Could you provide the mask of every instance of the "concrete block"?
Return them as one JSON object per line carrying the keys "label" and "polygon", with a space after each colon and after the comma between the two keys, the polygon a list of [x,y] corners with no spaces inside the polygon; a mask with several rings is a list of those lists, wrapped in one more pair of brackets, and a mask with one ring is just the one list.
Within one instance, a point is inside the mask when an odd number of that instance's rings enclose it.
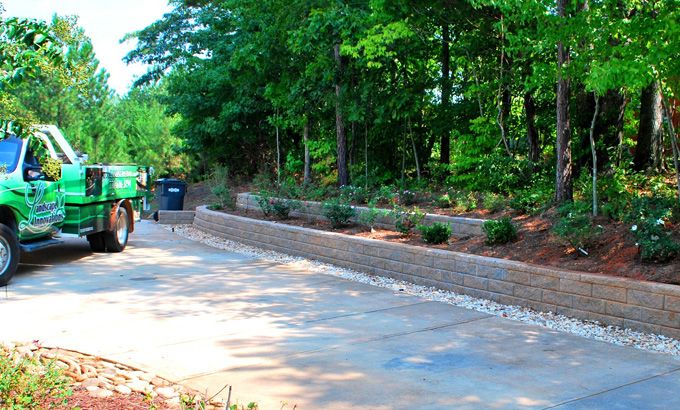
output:
{"label": "concrete block", "polygon": [[624,318],[625,319],[637,320],[639,321],[641,317],[641,307],[632,305],[615,302],[607,301],[605,304],[605,312],[607,315]]}
{"label": "concrete block", "polygon": [[463,286],[472,288],[477,289],[486,290],[488,286],[488,279],[470,275],[464,275],[463,280]]}
{"label": "concrete block", "polygon": [[530,273],[514,270],[508,270],[506,276],[503,280],[511,282],[522,285],[530,285]]}
{"label": "concrete block", "polygon": [[592,296],[592,284],[583,282],[566,279],[560,279],[560,286],[559,291],[566,293],[570,293],[585,296]]}
{"label": "concrete block", "polygon": [[542,294],[542,301],[549,304],[572,308],[573,304],[574,295],[565,293],[548,290],[544,290]]}
{"label": "concrete block", "polygon": [[627,289],[620,287],[615,287],[606,285],[594,284],[592,286],[592,296],[603,299],[625,303],[626,301]]}
{"label": "concrete block", "polygon": [[672,328],[676,328],[680,327],[680,313],[672,312],[661,310],[645,308],[641,308],[641,315],[640,319],[642,322],[654,324],[668,327]]}
{"label": "concrete block", "polygon": [[458,285],[463,285],[465,275],[461,274],[457,272],[444,271],[440,270],[440,271],[442,275],[442,282]]}
{"label": "concrete block", "polygon": [[545,276],[541,275],[531,274],[530,277],[530,282],[531,286],[551,290],[558,290],[560,285],[560,279],[555,277]]}
{"label": "concrete block", "polygon": [[542,301],[542,294],[543,290],[541,289],[517,284],[514,287],[514,296],[518,298],[540,302]]}
{"label": "concrete block", "polygon": [[503,294],[508,295],[514,295],[514,284],[510,282],[501,281],[490,279],[488,279],[488,290],[491,292]]}
{"label": "concrete block", "polygon": [[478,265],[477,270],[477,276],[492,278],[502,277],[502,276],[507,274],[507,270],[503,268],[491,266],[483,265]]}
{"label": "concrete block", "polygon": [[605,312],[605,301],[600,299],[593,298],[584,296],[574,296],[573,301],[573,307],[576,309],[595,313],[604,314]]}
{"label": "concrete block", "polygon": [[662,309],[664,304],[664,296],[660,294],[656,294],[648,292],[630,289],[628,289],[627,294],[627,303],[645,307],[653,308],[658,309]]}

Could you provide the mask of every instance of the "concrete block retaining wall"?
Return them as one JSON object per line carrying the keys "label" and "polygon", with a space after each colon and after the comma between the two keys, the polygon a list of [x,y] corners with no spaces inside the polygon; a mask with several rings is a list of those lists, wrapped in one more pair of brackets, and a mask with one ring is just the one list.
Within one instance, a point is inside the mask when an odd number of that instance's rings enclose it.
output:
{"label": "concrete block retaining wall", "polygon": [[505,304],[530,307],[540,311],[551,311],[568,316],[680,338],[680,287],[671,285],[593,274],[557,270],[513,261],[387,242],[236,216],[209,210],[205,207],[198,207],[193,225],[206,232],[249,245],[318,260],[369,274],[378,275],[492,300]]}
{"label": "concrete block retaining wall", "polygon": [[[426,214],[422,223],[427,225],[437,222],[448,223],[452,229],[452,235],[457,237],[481,235],[484,220],[480,219],[460,217],[453,217],[431,214]],[[301,201],[301,209],[291,212],[291,216],[308,220],[327,220],[322,211],[322,203],[311,201]],[[249,193],[242,193],[237,196],[236,208],[240,210],[258,212],[262,212],[257,200],[259,196]],[[381,228],[394,230],[394,219],[389,216],[382,216],[377,219],[376,226]],[[358,216],[352,219],[356,222],[360,213],[368,211],[368,207],[354,206]]]}
{"label": "concrete block retaining wall", "polygon": [[195,211],[177,211],[160,210],[158,213],[158,222],[162,224],[192,224],[194,220],[195,215]]}

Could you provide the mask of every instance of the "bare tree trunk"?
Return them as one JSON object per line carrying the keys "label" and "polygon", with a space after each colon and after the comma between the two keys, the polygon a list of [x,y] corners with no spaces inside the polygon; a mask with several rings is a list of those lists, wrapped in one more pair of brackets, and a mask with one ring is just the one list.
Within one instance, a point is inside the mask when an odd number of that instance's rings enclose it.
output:
{"label": "bare tree trunk", "polygon": [[662,124],[662,107],[660,91],[656,82],[654,82],[642,90],[638,136],[637,144],[633,163],[634,169],[638,171],[643,171],[651,168],[656,169],[660,166],[659,151],[659,141],[661,136]]}
{"label": "bare tree trunk", "polygon": [[368,126],[366,121],[365,120],[364,145],[364,149],[365,171],[365,187],[367,191],[368,189],[368,169],[369,171],[368,164]]}
{"label": "bare tree trunk", "polygon": [[598,95],[594,93],[595,101],[595,109],[590,127],[590,131],[589,135],[592,159],[592,197],[593,195],[592,204],[592,213],[595,218],[598,214],[598,210],[597,203],[598,205],[597,190],[597,155],[594,135],[596,122],[600,109],[600,99]]}
{"label": "bare tree trunk", "polygon": [[347,160],[347,145],[343,114],[342,112],[341,77],[343,68],[342,65],[342,59],[340,53],[340,45],[336,44],[334,47],[334,54],[337,66],[337,72],[335,88],[336,94],[336,114],[337,156],[338,178],[338,182],[340,186],[349,185],[349,174]]}
{"label": "bare tree trunk", "polygon": [[621,103],[619,107],[619,112],[618,117],[616,122],[617,136],[616,166],[620,166],[622,161],[624,137],[624,131],[625,111],[627,106],[628,100],[627,96],[621,90],[622,96]]}
{"label": "bare tree trunk", "polygon": [[440,164],[450,164],[450,129],[448,125],[448,117],[451,94],[450,69],[450,31],[448,23],[446,21],[442,26],[442,89],[440,117],[440,124],[442,128],[440,152]]}
{"label": "bare tree trunk", "polygon": [[662,103],[664,114],[666,118],[667,131],[670,137],[673,150],[673,157],[676,176],[676,181],[678,192],[678,199],[680,203],[680,162],[679,158],[680,152],[680,147],[678,147],[677,137],[676,133],[674,129],[672,117],[672,112],[666,99],[662,97]]}
{"label": "bare tree trunk", "polygon": [[[569,109],[570,83],[564,72],[564,70],[569,63],[569,51],[562,41],[559,41],[557,57],[558,67],[557,100],[557,126],[556,149],[557,158],[556,175],[556,190],[555,199],[557,203],[561,203],[573,200],[573,183],[571,149],[571,135]],[[567,19],[566,8],[570,0],[558,0],[557,4],[558,14],[562,19]]]}
{"label": "bare tree trunk", "polygon": [[509,112],[509,104],[505,100],[510,98],[508,90],[504,83],[504,63],[506,59],[505,55],[504,40],[505,42],[503,23],[503,16],[501,16],[501,52],[499,68],[499,84],[497,98],[497,114],[496,121],[501,133],[501,141],[503,142],[507,155],[512,157],[512,154],[508,142],[506,133],[505,116],[506,111]]}
{"label": "bare tree trunk", "polygon": [[281,164],[280,159],[280,145],[279,132],[278,119],[277,117],[276,134],[276,139],[277,161],[277,187],[281,188],[280,187],[281,166],[279,165]]}
{"label": "bare tree trunk", "polygon": [[421,178],[421,172],[419,162],[418,153],[417,153],[415,141],[413,137],[413,133],[411,121],[409,118],[408,122],[410,139],[411,139],[413,153],[416,167],[417,175],[417,181],[420,182]]}
{"label": "bare tree trunk", "polygon": [[311,165],[309,145],[309,140],[310,124],[308,116],[305,120],[303,131],[304,151],[304,172],[303,183],[308,185],[311,181]]}
{"label": "bare tree trunk", "polygon": [[530,161],[534,162],[534,163],[539,161],[540,150],[538,138],[538,133],[535,122],[536,114],[536,107],[531,92],[526,92],[524,96],[524,104],[527,127],[527,134],[528,154]]}

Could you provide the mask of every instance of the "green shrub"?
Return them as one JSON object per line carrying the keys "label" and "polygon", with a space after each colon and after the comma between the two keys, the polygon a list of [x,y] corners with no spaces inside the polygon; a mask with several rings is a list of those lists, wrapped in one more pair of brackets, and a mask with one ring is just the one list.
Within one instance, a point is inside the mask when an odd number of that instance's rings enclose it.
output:
{"label": "green shrub", "polygon": [[261,190],[257,195],[257,202],[262,212],[266,217],[270,216],[273,212],[273,207],[272,198],[270,192],[265,190]]}
{"label": "green shrub", "polygon": [[506,209],[507,202],[503,196],[493,193],[485,193],[482,200],[484,209],[494,213],[500,212]]}
{"label": "green shrub", "polygon": [[382,186],[376,191],[375,191],[371,200],[371,201],[376,203],[385,205],[386,204],[393,204],[397,196],[394,191],[394,187],[390,186]]}
{"label": "green shrub", "polygon": [[636,239],[640,254],[640,260],[659,263],[667,262],[675,258],[680,250],[680,245],[673,239],[671,231],[666,228],[667,222],[677,220],[677,202],[673,198],[652,197],[641,197],[633,200],[628,213],[625,218],[626,222],[633,223],[631,230]]}
{"label": "green shrub", "polygon": [[36,359],[23,357],[16,352],[0,348],[0,408],[7,409],[42,409],[47,407],[54,408],[63,408],[66,404],[66,399],[71,393],[69,386],[71,381],[64,375],[62,370],[52,362],[45,364]]}
{"label": "green shrub", "polygon": [[435,205],[441,208],[447,208],[451,207],[452,202],[449,194],[445,193],[437,198],[436,201]]}
{"label": "green shrub", "polygon": [[369,228],[374,233],[374,227],[378,218],[386,215],[387,211],[375,207],[374,203],[370,203],[368,209],[360,213],[358,219],[360,224],[365,226]]}
{"label": "green shrub", "polygon": [[232,191],[229,185],[229,178],[228,167],[219,165],[214,168],[210,180],[211,187],[210,189],[217,199],[217,203],[213,205],[218,209],[233,209],[235,204],[232,194]]}
{"label": "green shrub", "polygon": [[369,198],[369,193],[364,187],[348,185],[340,187],[340,193],[341,197],[349,202],[357,204],[364,204],[368,202]]}
{"label": "green shrub", "polygon": [[553,202],[553,188],[540,185],[533,188],[518,191],[509,202],[510,207],[524,214],[533,215],[540,214],[550,207]]}
{"label": "green shrub", "polygon": [[418,207],[406,208],[396,205],[390,213],[395,221],[395,227],[398,232],[405,236],[411,234],[413,229],[424,219],[425,215]]}
{"label": "green shrub", "polygon": [[573,203],[568,203],[559,208],[558,212],[559,218],[553,229],[554,233],[566,242],[581,254],[588,255],[587,248],[591,246],[602,231],[602,227],[593,225],[590,213],[591,209],[590,204],[583,202],[575,202]]}
{"label": "green shrub", "polygon": [[419,196],[417,192],[416,191],[408,190],[401,190],[398,195],[399,199],[399,203],[402,205],[410,206],[415,204],[419,201]]}
{"label": "green shrub", "polygon": [[485,221],[482,227],[483,232],[486,234],[486,239],[485,243],[488,245],[503,244],[513,241],[517,238],[517,229],[508,216],[497,220],[489,220]]}
{"label": "green shrub", "polygon": [[456,212],[468,212],[477,209],[477,200],[475,195],[471,192],[464,192],[461,191],[450,194],[452,206]]}
{"label": "green shrub", "polygon": [[439,244],[447,242],[452,233],[451,226],[448,224],[436,222],[429,226],[419,225],[418,228],[424,241],[429,244]]}
{"label": "green shrub", "polygon": [[301,207],[301,203],[297,200],[285,199],[278,199],[270,199],[270,203],[271,211],[277,218],[284,220],[289,218],[289,215],[292,210],[296,210]]}
{"label": "green shrub", "polygon": [[355,209],[350,205],[338,199],[334,199],[323,203],[322,209],[323,211],[323,215],[329,219],[333,228],[338,228],[349,224],[352,217],[356,215]]}

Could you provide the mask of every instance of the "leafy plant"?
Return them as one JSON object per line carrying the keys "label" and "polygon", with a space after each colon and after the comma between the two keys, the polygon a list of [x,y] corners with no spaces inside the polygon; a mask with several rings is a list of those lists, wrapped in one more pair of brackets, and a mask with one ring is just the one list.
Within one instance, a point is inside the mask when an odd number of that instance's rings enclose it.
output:
{"label": "leafy plant", "polygon": [[349,202],[357,204],[362,204],[367,203],[369,196],[368,191],[363,187],[348,185],[340,187],[340,193],[341,197],[345,199]]}
{"label": "leafy plant", "polygon": [[301,203],[296,200],[276,198],[277,199],[270,199],[269,206],[272,212],[277,218],[285,220],[289,218],[289,215],[292,210],[296,210],[301,208]]}
{"label": "leafy plant", "polygon": [[640,224],[631,226],[631,230],[636,238],[641,260],[652,262],[661,263],[669,261],[675,258],[680,250],[680,245],[673,239],[670,231],[665,228],[666,223],[663,219],[645,218]]}
{"label": "leafy plant", "polygon": [[385,216],[388,212],[382,209],[376,208],[374,203],[369,203],[368,209],[363,211],[359,213],[358,219],[359,223],[369,228],[371,232],[374,232],[374,227],[378,218]]}
{"label": "leafy plant", "polygon": [[349,204],[338,199],[334,199],[323,203],[322,207],[323,215],[329,219],[333,228],[337,228],[348,225],[352,217],[356,215],[355,209]]}
{"label": "leafy plant", "polygon": [[217,209],[234,209],[234,201],[229,183],[229,174],[227,166],[216,165],[214,168],[210,179],[211,191],[217,198],[217,204],[215,204]]}
{"label": "leafy plant", "polygon": [[498,194],[492,193],[485,193],[482,200],[483,206],[484,208],[493,213],[502,212],[506,207],[506,201],[504,197]]}
{"label": "leafy plant", "polygon": [[504,244],[513,241],[517,238],[517,229],[516,227],[509,217],[504,217],[497,220],[489,220],[485,221],[482,227],[483,232],[486,234],[486,238],[485,242],[487,245]]}
{"label": "leafy plant", "polygon": [[262,212],[266,217],[270,216],[273,212],[272,199],[270,192],[265,190],[261,190],[257,196],[257,202]]}
{"label": "leafy plant", "polygon": [[451,205],[452,201],[450,195],[447,193],[442,194],[444,195],[439,196],[436,200],[436,205],[441,208],[449,208]]}
{"label": "leafy plant", "polygon": [[432,225],[428,226],[423,225],[419,225],[418,228],[424,241],[429,244],[439,244],[443,243],[447,241],[451,235],[452,231],[451,226],[448,224],[438,222],[434,222]]}
{"label": "leafy plant", "polygon": [[602,233],[602,227],[598,225],[596,226],[592,223],[592,219],[590,215],[590,204],[583,202],[575,202],[566,204],[559,208],[558,212],[559,218],[553,229],[554,233],[559,237],[565,241],[581,254],[587,257],[588,253],[587,248],[593,244],[598,235]]}
{"label": "leafy plant", "polygon": [[535,187],[518,191],[517,191],[509,203],[510,207],[522,213],[530,215],[536,215],[546,210],[553,202],[553,188],[549,186],[538,185]]}
{"label": "leafy plant", "polygon": [[397,196],[394,192],[393,187],[389,186],[381,186],[373,195],[371,201],[380,204],[393,204],[397,197]]}
{"label": "leafy plant", "polygon": [[418,207],[406,208],[396,205],[390,213],[395,221],[395,227],[398,232],[405,236],[410,235],[415,227],[424,219],[425,215]]}
{"label": "leafy plant", "polygon": [[52,362],[44,364],[37,359],[22,356],[15,350],[0,349],[0,408],[7,409],[42,409],[46,407],[53,408],[62,407],[66,402],[66,398],[72,394],[68,387],[71,381],[64,375],[62,370]]}
{"label": "leafy plant", "polygon": [[403,205],[410,206],[416,204],[418,201],[418,194],[416,191],[408,190],[401,190],[398,195],[400,204]]}
{"label": "leafy plant", "polygon": [[451,199],[451,203],[455,211],[460,213],[467,212],[471,211],[477,208],[477,200],[473,192],[466,192],[458,191],[450,194]]}

